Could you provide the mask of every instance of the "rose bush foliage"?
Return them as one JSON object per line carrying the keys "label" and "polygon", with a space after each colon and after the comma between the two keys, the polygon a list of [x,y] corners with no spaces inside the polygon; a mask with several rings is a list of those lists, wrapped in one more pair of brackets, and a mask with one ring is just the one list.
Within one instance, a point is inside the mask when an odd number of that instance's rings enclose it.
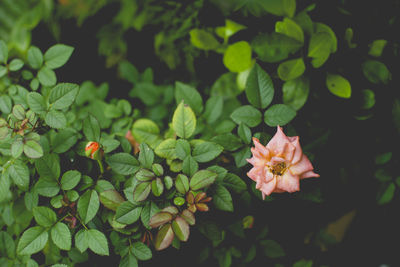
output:
{"label": "rose bush foliage", "polygon": [[[221,266],[246,266],[255,262],[284,263],[285,249],[275,239],[256,208],[286,197],[272,192],[299,191],[299,179],[318,176],[318,165],[309,163],[315,161],[332,131],[316,111],[305,120],[297,119],[305,108],[324,104],[327,99],[355,101],[351,116],[360,121],[374,117],[375,94],[391,81],[391,73],[381,57],[388,41],[379,39],[370,40],[360,60],[350,63],[362,69],[363,83],[353,78],[346,65],[331,66],[331,61],[356,48],[352,28],[347,27],[345,33],[334,32],[330,26],[314,19],[316,4],[301,7],[296,1],[243,2],[209,1],[221,11],[222,23],[210,26],[202,24],[201,15],[207,9],[208,1],[194,1],[185,5],[171,0],[166,7],[163,1],[118,1],[118,12],[109,23],[102,25],[97,35],[99,53],[106,56],[106,65],[115,67],[120,78],[133,88],[122,97],[116,98],[108,83],[61,81],[59,76],[64,66],[79,47],[57,44],[45,49],[31,44],[32,30],[40,23],[46,23],[56,37],[63,33],[58,23],[65,17],[74,17],[79,25],[114,1],[85,1],[82,7],[78,1],[34,1],[18,4],[8,0],[0,8],[1,14],[7,14],[7,20],[0,20],[0,215],[0,266],[72,266],[91,262],[94,256],[117,256],[119,266],[138,266],[171,246],[177,249],[191,247],[190,236],[200,232],[209,242],[196,249],[193,264],[206,262]],[[192,80],[176,78],[158,85],[151,66],[142,72],[124,58],[129,49],[124,37],[130,28],[141,32],[149,23],[160,28],[154,35],[154,53],[171,71],[185,64]],[[378,205],[385,205],[393,200],[400,182],[389,172],[397,161],[392,152],[383,151],[376,157],[374,167],[379,189],[375,192]],[[214,54],[223,68],[214,81],[202,82],[196,75],[196,60]],[[321,203],[323,199],[318,183],[290,196],[299,200]],[[334,243],[329,227],[305,239],[322,248]],[[231,19],[235,12],[258,19],[268,18],[272,27],[258,28],[246,24],[246,19]],[[400,112],[398,100],[394,98],[392,112],[394,125],[398,127]],[[295,260],[294,266],[312,266],[311,258]],[[297,135],[305,134],[301,149]],[[344,178],[352,170],[343,170]],[[277,126],[278,132],[271,137]]]}

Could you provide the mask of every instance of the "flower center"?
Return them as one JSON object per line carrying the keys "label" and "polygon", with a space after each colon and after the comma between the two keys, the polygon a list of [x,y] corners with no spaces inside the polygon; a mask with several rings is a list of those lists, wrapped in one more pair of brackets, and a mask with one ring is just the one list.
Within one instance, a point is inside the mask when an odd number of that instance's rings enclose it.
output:
{"label": "flower center", "polygon": [[283,162],[279,163],[278,163],[270,167],[270,172],[271,170],[272,174],[276,175],[281,176],[283,175],[286,169],[286,164]]}

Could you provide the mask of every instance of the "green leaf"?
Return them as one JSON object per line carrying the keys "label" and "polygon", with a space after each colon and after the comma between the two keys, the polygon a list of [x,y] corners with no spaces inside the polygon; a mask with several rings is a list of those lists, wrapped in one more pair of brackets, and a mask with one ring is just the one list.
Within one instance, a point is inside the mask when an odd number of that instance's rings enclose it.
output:
{"label": "green leaf", "polygon": [[47,197],[52,197],[56,195],[59,192],[60,188],[56,180],[49,180],[41,178],[40,178],[38,182],[36,183],[35,187],[38,194]]}
{"label": "green leaf", "polygon": [[49,98],[49,102],[52,106],[52,108],[57,109],[63,109],[68,107],[74,102],[79,91],[79,87],[77,84],[67,83],[59,83],[51,90]]}
{"label": "green leaf", "polygon": [[127,253],[123,258],[122,256],[120,263],[119,262],[119,267],[138,267],[138,263],[136,257],[130,253]]}
{"label": "green leaf", "polygon": [[316,33],[312,35],[310,41],[308,49],[308,57],[309,57],[313,58],[312,63],[312,64],[314,68],[318,68],[324,64],[328,58],[332,50],[332,48],[335,44],[335,40],[332,39],[331,35],[325,32],[319,32],[321,33]]}
{"label": "green leaf", "polygon": [[175,186],[178,192],[184,195],[189,191],[189,180],[187,176],[182,174],[178,174],[175,181]]}
{"label": "green leaf", "polygon": [[12,71],[17,71],[21,69],[23,67],[24,63],[21,59],[13,59],[9,64],[9,70]]}
{"label": "green leaf", "polygon": [[182,218],[178,216],[172,222],[172,228],[174,232],[174,233],[179,240],[185,242],[188,240],[189,236],[189,226],[187,222]]}
{"label": "green leaf", "polygon": [[0,63],[2,63],[6,64],[8,59],[8,48],[6,43],[2,40],[0,40]]}
{"label": "green leaf", "polygon": [[190,40],[193,46],[200,49],[207,50],[215,50],[220,45],[213,35],[208,32],[204,30],[198,29],[193,29],[189,32],[190,36]]}
{"label": "green leaf", "polygon": [[111,210],[116,211],[119,205],[125,201],[121,195],[114,189],[109,189],[111,190],[106,190],[100,193],[100,202],[107,208]]}
{"label": "green leaf", "polygon": [[222,38],[227,39],[239,31],[247,28],[246,26],[239,24],[231,20],[227,19],[225,19],[225,26],[223,27],[217,27],[216,30],[217,35],[221,37]]}
{"label": "green leaf", "polygon": [[257,64],[255,64],[250,73],[247,79],[245,91],[248,101],[255,107],[264,109],[270,104],[273,98],[274,94],[274,89],[272,81],[269,75]]}
{"label": "green leaf", "polygon": [[201,96],[197,90],[193,87],[189,85],[180,82],[176,82],[175,85],[175,99],[177,104],[179,105],[182,101],[183,100],[185,104],[189,105],[191,109],[195,112],[196,115],[200,115],[203,109],[203,101]]}
{"label": "green leaf", "polygon": [[64,173],[61,179],[61,188],[64,190],[70,190],[74,188],[79,182],[81,178],[81,174],[79,171],[75,170],[71,170]]}
{"label": "green leaf", "polygon": [[17,249],[17,253],[20,255],[29,255],[34,254],[42,250],[45,246],[48,240],[48,233],[46,229],[40,226],[33,226],[35,227],[28,228],[22,235],[18,243]]}
{"label": "green leaf", "polygon": [[274,63],[279,62],[287,58],[288,58],[289,54],[292,54],[298,51],[303,45],[302,43],[296,40],[285,35],[278,33],[274,32],[270,34],[260,34],[253,39],[252,43],[252,47],[260,60],[265,62]]}
{"label": "green leaf", "polygon": [[394,183],[393,182],[389,184],[388,185],[384,190],[379,193],[377,199],[377,203],[380,205],[386,204],[388,203],[393,199],[396,187]]}
{"label": "green leaf", "polygon": [[197,172],[196,172],[190,180],[189,186],[190,184],[190,189],[196,191],[209,186],[214,183],[215,180],[217,176],[217,174],[211,171],[207,170],[201,170]]}
{"label": "green leaf", "polygon": [[211,97],[207,100],[205,109],[204,116],[209,124],[213,123],[221,116],[223,109],[224,104],[223,100],[223,96],[220,96],[216,95]]}
{"label": "green leaf", "polygon": [[8,256],[10,258],[15,258],[15,243],[11,235],[4,231],[1,231],[0,234],[0,255],[4,255],[4,257]]}
{"label": "green leaf", "polygon": [[293,264],[293,267],[312,267],[313,263],[313,261],[312,260],[308,260],[302,259],[298,261]]}
{"label": "green leaf", "polygon": [[0,65],[0,78],[7,74],[8,70],[5,66]]}
{"label": "green leaf", "polygon": [[250,144],[252,135],[250,128],[243,123],[240,123],[238,129],[238,135],[245,144]]}
{"label": "green leaf", "polygon": [[159,210],[159,209],[155,203],[151,201],[148,201],[143,208],[141,214],[141,220],[144,226],[148,229],[150,229],[149,222],[151,217],[156,214]]}
{"label": "green leaf", "polygon": [[233,212],[233,204],[231,195],[227,189],[224,186],[217,184],[215,188],[215,191],[213,195],[213,202],[216,208],[224,211],[228,211]]}
{"label": "green leaf", "polygon": [[63,250],[70,250],[71,248],[71,234],[69,229],[68,226],[61,222],[59,222],[53,226],[51,230],[51,236],[52,240],[57,247]]}
{"label": "green leaf", "polygon": [[44,227],[49,227],[56,223],[57,219],[56,213],[54,211],[47,207],[43,206],[38,206],[33,208],[33,215],[34,217],[36,222],[40,225]]}
{"label": "green leaf", "polygon": [[60,162],[59,157],[55,154],[46,154],[46,155],[39,159],[35,161],[35,166],[41,178],[46,178],[50,180],[56,180],[59,178],[60,174]]}
{"label": "green leaf", "polygon": [[135,173],[139,168],[139,163],[136,158],[135,158],[131,155],[127,153],[117,153],[105,159],[107,160],[106,161],[115,172],[122,175],[130,175]]}
{"label": "green leaf", "polygon": [[53,152],[58,153],[58,154],[67,152],[76,143],[78,138],[77,134],[74,130],[70,129],[61,129],[51,140],[51,144]]}
{"label": "green leaf", "polygon": [[237,152],[233,153],[233,154],[235,161],[236,166],[240,168],[241,167],[242,167],[249,163],[245,160],[251,157],[251,152],[249,147],[244,147],[244,148],[240,150]]}
{"label": "green leaf", "polygon": [[222,180],[221,184],[239,194],[246,190],[247,187],[245,182],[238,176],[234,174],[230,173],[228,173]]}
{"label": "green leaf", "polygon": [[17,158],[23,153],[23,148],[24,144],[23,143],[23,139],[21,138],[17,138],[16,140],[15,138],[11,145],[11,153],[12,157]]}
{"label": "green leaf", "polygon": [[61,129],[61,128],[65,128],[67,124],[67,120],[64,114],[64,113],[61,112],[56,110],[51,110],[46,114],[45,119],[46,124],[52,128]]}
{"label": "green leaf", "polygon": [[108,256],[109,255],[109,251],[107,239],[103,233],[95,229],[89,229],[87,232],[88,243],[88,247],[94,252],[99,255],[104,255]]}
{"label": "green leaf", "polygon": [[194,132],[196,127],[196,119],[195,115],[190,107],[184,104],[184,102],[181,102],[176,109],[173,115],[172,122],[172,126],[177,136],[178,136],[185,139],[189,138]]}
{"label": "green leaf", "polygon": [[327,77],[326,80],[326,84],[330,92],[335,95],[339,97],[346,98],[350,98],[351,96],[351,86],[347,79],[346,79],[340,75],[332,74],[327,73]]}
{"label": "green leaf", "polygon": [[15,184],[21,189],[25,191],[28,189],[30,180],[29,170],[27,165],[22,163],[21,161],[15,161],[15,163],[9,166],[9,174]]}
{"label": "green leaf", "polygon": [[146,119],[138,119],[140,120],[136,120],[132,127],[132,134],[138,143],[142,143],[144,142],[150,145],[153,149],[157,146],[160,141],[159,139],[160,139],[159,135],[160,131],[157,125],[153,121]]}
{"label": "green leaf", "polygon": [[27,96],[27,102],[31,110],[35,112],[36,113],[41,114],[45,112],[47,108],[47,106],[46,102],[44,98],[41,94],[34,92],[29,92]]}
{"label": "green leaf", "polygon": [[250,127],[254,127],[261,123],[262,119],[262,115],[261,112],[252,106],[248,105],[244,105],[234,110],[230,116],[233,121],[238,124],[243,123],[248,126]]}
{"label": "green leaf", "polygon": [[223,147],[213,142],[204,141],[204,142],[195,143],[192,154],[193,157],[196,161],[201,163],[208,162],[214,159],[218,156],[220,155],[223,150]]}
{"label": "green leaf", "polygon": [[12,114],[14,115],[17,120],[22,120],[24,119],[26,114],[25,115],[25,110],[23,106],[19,104],[18,104],[14,106],[12,110]]}
{"label": "green leaf", "polygon": [[144,168],[151,169],[154,159],[154,153],[152,149],[145,143],[141,143],[140,146],[140,150],[139,157],[138,159],[140,163]]}
{"label": "green leaf", "polygon": [[7,95],[1,95],[0,98],[0,111],[5,114],[9,114],[11,112],[12,108],[12,102],[11,98]]}
{"label": "green leaf", "polygon": [[155,150],[155,153],[160,157],[172,160],[177,158],[175,147],[176,147],[176,140],[171,138],[165,140],[158,145]]}
{"label": "green leaf", "polygon": [[380,165],[382,165],[388,162],[389,162],[392,157],[392,152],[385,152],[387,153],[378,154],[375,158],[375,164]]}
{"label": "green leaf", "polygon": [[125,61],[121,61],[118,66],[118,72],[121,77],[121,78],[125,79],[130,82],[134,84],[139,81],[139,73],[135,66],[130,63],[131,62]]}
{"label": "green leaf", "polygon": [[194,175],[194,173],[196,173],[199,167],[199,166],[196,160],[191,156],[187,156],[183,161],[182,166],[182,172],[190,177]]}
{"label": "green leaf", "polygon": [[380,57],[382,54],[383,50],[385,47],[387,43],[387,40],[380,39],[382,40],[374,40],[369,46],[370,48],[368,54],[375,57]]}
{"label": "green leaf", "polygon": [[98,210],[100,205],[99,200],[99,198],[97,192],[93,190],[88,190],[81,196],[80,196],[77,207],[77,210],[80,216],[84,222],[85,224],[92,220],[97,213]]}
{"label": "green leaf", "polygon": [[184,160],[186,157],[191,155],[191,149],[190,145],[188,141],[183,139],[178,139],[176,142],[175,151],[176,149],[176,155],[179,159]]}
{"label": "green leaf", "polygon": [[52,69],[48,68],[45,66],[43,66],[39,71],[37,75],[37,77],[40,83],[44,86],[53,86],[56,84],[57,80],[56,74],[55,73]]}
{"label": "green leaf", "polygon": [[89,245],[88,242],[88,231],[83,229],[82,229],[76,233],[75,238],[75,245],[78,250],[82,253],[86,251]]}
{"label": "green leaf", "polygon": [[268,239],[270,240],[261,240],[260,243],[264,250],[264,253],[267,257],[272,258],[277,258],[285,256],[285,254],[282,248],[276,241],[272,240]]}
{"label": "green leaf", "polygon": [[89,116],[87,116],[83,122],[83,132],[85,136],[88,141],[100,142],[100,125],[98,121],[94,116],[89,114]]}
{"label": "green leaf", "polygon": [[223,58],[223,62],[226,68],[227,68],[232,72],[240,72],[244,71],[248,69],[252,66],[252,60],[251,56],[252,52],[251,47],[249,43],[245,41],[240,41],[233,44],[229,45],[227,49],[225,50]]}
{"label": "green leaf", "polygon": [[231,133],[226,133],[224,134],[218,135],[212,138],[211,141],[216,143],[224,147],[225,150],[230,151],[234,151],[241,147],[243,144],[240,138],[239,138],[235,135]]}
{"label": "green leaf", "polygon": [[174,232],[173,232],[171,224],[166,224],[160,228],[156,236],[154,244],[156,250],[161,250],[167,248],[172,242],[174,238]]}
{"label": "green leaf", "polygon": [[43,156],[43,150],[40,144],[37,142],[33,140],[28,140],[24,145],[24,152],[27,157],[35,159]]}
{"label": "green leaf", "polygon": [[379,61],[373,60],[366,60],[362,65],[362,69],[365,77],[372,83],[377,84],[381,83],[386,84],[391,80],[391,74],[385,64]]}
{"label": "green leaf", "polygon": [[299,77],[299,78],[288,81],[284,83],[282,88],[283,96],[283,103],[289,106],[295,110],[297,111],[298,110],[303,107],[307,100],[309,93],[310,87],[308,78],[303,77]]}
{"label": "green leaf", "polygon": [[58,68],[62,66],[67,62],[71,55],[74,49],[73,47],[62,44],[56,44],[48,49],[45,53],[44,55],[44,59],[46,66],[52,69],[54,69]]}
{"label": "green leaf", "polygon": [[283,21],[280,21],[276,22],[275,27],[275,32],[283,34],[300,42],[300,43],[304,43],[304,33],[302,29],[296,22],[289,18],[284,17]]}
{"label": "green leaf", "polygon": [[134,242],[132,246],[132,251],[136,258],[142,261],[148,260],[152,258],[152,253],[149,247],[147,247],[144,243],[140,242]]}
{"label": "green leaf", "polygon": [[305,66],[304,62],[302,58],[297,58],[299,59],[294,59],[283,62],[278,66],[278,70],[277,70],[279,78],[285,81],[291,80],[299,77],[303,74],[305,70]]}
{"label": "green leaf", "polygon": [[133,194],[133,198],[135,202],[138,202],[146,200],[151,190],[151,182],[141,182],[143,183],[139,183],[135,188]]}
{"label": "green leaf", "polygon": [[29,65],[34,69],[40,69],[43,64],[43,55],[40,49],[34,46],[32,46],[28,49],[27,54],[27,60]]}
{"label": "green leaf", "polygon": [[337,39],[335,34],[331,28],[327,25],[322,23],[314,23],[315,30],[315,34],[322,33],[328,33],[333,41],[331,43],[331,53],[335,53],[337,49]]}
{"label": "green leaf", "polygon": [[115,218],[116,221],[123,224],[132,224],[136,222],[139,218],[142,210],[142,207],[134,204],[129,201],[125,201],[125,202],[118,206],[116,211]]}
{"label": "green leaf", "polygon": [[157,178],[152,181],[151,185],[152,191],[154,196],[158,197],[162,194],[164,190],[164,186],[161,179],[157,177]]}
{"label": "green leaf", "polygon": [[268,125],[272,127],[278,126],[283,126],[289,123],[296,115],[296,111],[292,108],[291,107],[284,104],[276,104],[267,109],[264,115],[264,122]]}
{"label": "green leaf", "polygon": [[375,100],[375,94],[372,90],[366,89],[367,90],[362,90],[363,100],[361,107],[361,108],[365,109],[369,109],[373,107],[374,106],[376,101]]}

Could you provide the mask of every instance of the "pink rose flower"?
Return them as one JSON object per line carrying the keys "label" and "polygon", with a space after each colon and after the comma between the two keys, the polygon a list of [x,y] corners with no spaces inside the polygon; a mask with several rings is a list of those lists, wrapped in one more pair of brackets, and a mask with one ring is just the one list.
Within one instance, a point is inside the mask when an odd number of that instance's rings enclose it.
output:
{"label": "pink rose flower", "polygon": [[254,166],[247,174],[250,178],[256,182],[256,188],[262,192],[263,199],[272,193],[293,192],[301,190],[299,180],[306,178],[319,177],[319,175],[313,172],[313,167],[309,159],[303,153],[300,145],[298,136],[290,137],[285,135],[280,126],[278,126],[276,134],[274,136],[266,146],[263,146],[258,139],[253,137],[254,146],[251,150],[253,157],[246,160]]}

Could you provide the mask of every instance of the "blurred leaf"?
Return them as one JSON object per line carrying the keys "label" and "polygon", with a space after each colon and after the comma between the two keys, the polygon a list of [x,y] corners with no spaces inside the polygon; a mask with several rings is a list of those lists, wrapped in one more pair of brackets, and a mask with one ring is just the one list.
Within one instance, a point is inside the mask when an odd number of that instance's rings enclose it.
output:
{"label": "blurred leaf", "polygon": [[309,57],[313,58],[311,62],[314,68],[318,68],[322,66],[326,61],[328,59],[334,45],[335,45],[334,41],[331,36],[331,35],[325,32],[319,32],[321,33],[316,33],[312,35],[310,41],[308,49],[308,57]]}
{"label": "blurred leaf", "polygon": [[276,241],[269,239],[265,240],[261,240],[260,243],[264,250],[264,253],[267,257],[272,258],[277,258],[285,256],[285,254],[282,248]]}
{"label": "blurred leaf", "polygon": [[391,182],[382,190],[378,193],[377,199],[377,203],[380,205],[386,204],[390,202],[393,199],[396,187],[394,183],[392,182]]}
{"label": "blurred leaf", "polygon": [[350,98],[351,96],[351,86],[347,79],[346,79],[340,75],[334,74],[329,74],[328,72],[326,80],[326,84],[330,92],[335,95],[339,97],[346,98]]}
{"label": "blurred leaf", "polygon": [[291,80],[299,77],[303,74],[305,70],[305,66],[304,62],[302,58],[297,58],[299,59],[294,59],[283,62],[278,66],[278,70],[277,70],[279,78],[285,81]]}
{"label": "blurred leaf", "polygon": [[275,27],[275,32],[283,34],[300,42],[300,43],[304,43],[304,35],[303,31],[299,25],[296,22],[289,18],[286,17],[281,21],[276,22]]}
{"label": "blurred leaf", "polygon": [[261,119],[262,116],[261,112],[255,108],[249,105],[244,105],[232,111],[231,117],[234,122],[238,124],[243,123],[246,125],[250,127],[254,127],[261,123],[262,117]]}
{"label": "blurred leaf", "polygon": [[216,208],[220,210],[233,212],[234,209],[233,206],[231,194],[229,192],[224,186],[217,184],[215,188],[215,192],[213,195],[213,202]]}
{"label": "blurred leaf", "polygon": [[328,33],[331,37],[332,40],[331,45],[331,53],[335,53],[337,49],[337,39],[335,34],[331,28],[327,25],[322,23],[314,23],[315,31],[316,35],[318,33]]}
{"label": "blurred leaf", "polygon": [[367,90],[362,90],[363,100],[361,108],[365,109],[369,109],[373,107],[375,104],[375,94],[372,90],[366,89]]}
{"label": "blurred leaf", "polygon": [[179,105],[182,101],[183,100],[185,104],[189,105],[196,115],[200,115],[203,109],[203,101],[200,94],[199,93],[195,88],[189,85],[180,82],[176,82],[175,85],[175,99],[177,104]]}
{"label": "blurred leaf", "polygon": [[392,152],[385,152],[387,153],[378,154],[375,158],[375,164],[380,165],[382,165],[388,162],[392,157]]}
{"label": "blurred leaf", "polygon": [[230,151],[234,151],[241,147],[243,144],[240,138],[239,139],[236,135],[229,133],[225,133],[227,134],[223,134],[215,136],[210,140],[224,147],[224,150]]}
{"label": "blurred leaf", "polygon": [[203,114],[207,121],[207,123],[211,124],[215,122],[221,115],[223,110],[223,106],[224,102],[223,101],[223,97],[221,96],[215,95],[217,96],[212,96],[207,100],[204,114]]}
{"label": "blurred leaf", "polygon": [[369,46],[370,48],[368,54],[375,57],[380,57],[382,54],[385,47],[387,43],[387,40],[386,40],[380,39],[382,40],[374,40]]}
{"label": "blurred leaf", "polygon": [[248,42],[244,41],[240,41],[233,44],[229,45],[227,49],[225,50],[223,58],[223,62],[226,68],[227,68],[232,72],[240,72],[244,71],[248,69],[252,66],[251,51],[251,47]]}
{"label": "blurred leaf", "polygon": [[284,83],[282,88],[283,96],[283,103],[289,106],[295,110],[297,110],[301,109],[306,102],[309,94],[310,87],[308,78],[303,77],[299,77],[299,78],[288,81]]}
{"label": "blurred leaf", "polygon": [[365,77],[372,83],[376,84],[380,83],[387,84],[391,78],[391,74],[384,63],[374,60],[366,60],[362,65],[362,69]]}
{"label": "blurred leaf", "polygon": [[215,50],[220,45],[219,43],[212,34],[204,30],[200,29],[193,29],[189,32],[190,36],[190,40],[193,46],[200,49],[205,50]]}
{"label": "blurred leaf", "polygon": [[58,68],[62,66],[67,62],[71,55],[74,49],[73,47],[61,44],[56,44],[48,49],[45,53],[44,55],[44,59],[45,63],[50,69],[54,69]]}

